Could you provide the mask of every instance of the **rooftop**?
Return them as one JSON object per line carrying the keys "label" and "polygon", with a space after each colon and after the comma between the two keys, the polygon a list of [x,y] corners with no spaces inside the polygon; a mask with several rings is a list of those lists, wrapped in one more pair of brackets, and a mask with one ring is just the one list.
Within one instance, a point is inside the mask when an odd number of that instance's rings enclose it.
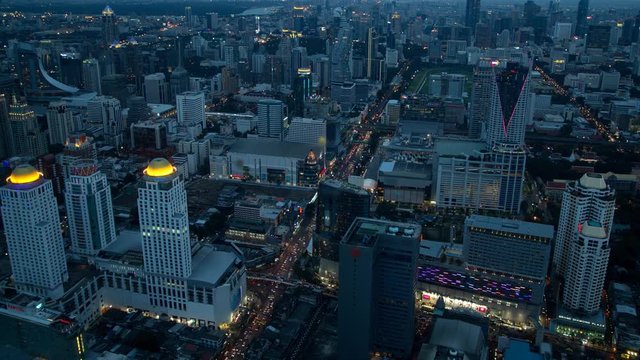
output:
{"label": "rooftop", "polygon": [[392,236],[400,239],[404,238],[409,239],[418,239],[421,235],[421,227],[416,224],[411,224],[364,218],[356,218],[345,235],[342,242],[365,246],[372,246],[377,238],[383,236]]}
{"label": "rooftop", "polygon": [[282,142],[275,140],[255,138],[257,139],[239,139],[229,148],[229,153],[253,154],[267,156],[289,157],[293,158],[304,159],[311,149],[317,154],[322,154],[323,152],[321,146],[288,142]]}
{"label": "rooftop", "polygon": [[466,218],[465,225],[474,227],[478,227],[492,230],[503,231],[517,234],[528,235],[534,235],[537,237],[553,238],[554,234],[554,227],[551,225],[501,218],[479,215],[473,215]]}
{"label": "rooftop", "polygon": [[587,221],[581,225],[580,229],[580,233],[585,236],[596,238],[603,239],[607,237],[607,232],[605,228],[599,223],[594,221]]}
{"label": "rooftop", "polygon": [[326,186],[330,187],[344,191],[348,191],[354,194],[361,195],[368,195],[368,192],[362,188],[353,184],[333,179],[329,179],[322,182],[320,186]]}
{"label": "rooftop", "polygon": [[593,173],[589,173],[582,176],[579,181],[580,185],[586,188],[593,189],[603,190],[607,188],[606,183],[602,175]]}

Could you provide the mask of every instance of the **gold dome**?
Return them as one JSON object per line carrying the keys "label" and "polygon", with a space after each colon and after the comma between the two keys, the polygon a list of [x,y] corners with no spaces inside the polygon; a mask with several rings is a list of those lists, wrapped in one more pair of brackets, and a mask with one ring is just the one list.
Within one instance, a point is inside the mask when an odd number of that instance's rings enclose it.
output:
{"label": "gold dome", "polygon": [[11,176],[7,177],[7,182],[14,184],[24,184],[34,182],[40,179],[42,175],[32,166],[27,164],[23,164],[17,166],[12,172]]}
{"label": "gold dome", "polygon": [[163,158],[155,158],[149,162],[148,166],[144,172],[147,176],[156,177],[162,177],[171,175],[176,172],[175,166],[174,168],[169,161]]}

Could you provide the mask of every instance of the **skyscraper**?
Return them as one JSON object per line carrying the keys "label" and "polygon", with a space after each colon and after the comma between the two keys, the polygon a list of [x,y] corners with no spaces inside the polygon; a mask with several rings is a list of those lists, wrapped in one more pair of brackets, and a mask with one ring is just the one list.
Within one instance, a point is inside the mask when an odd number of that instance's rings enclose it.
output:
{"label": "skyscraper", "polygon": [[37,296],[50,297],[55,299],[60,297],[64,294],[63,284],[68,278],[66,261],[57,204],[53,192],[51,181],[47,180],[30,165],[19,165],[14,169],[5,186],[0,189],[2,215],[13,277],[17,291]]}
{"label": "skyscraper", "polygon": [[187,27],[192,27],[193,25],[193,21],[192,8],[191,6],[187,6],[184,8],[185,14],[185,23]]}
{"label": "skyscraper", "polygon": [[466,0],[465,26],[470,27],[474,32],[475,26],[479,21],[480,15],[480,0]]}
{"label": "skyscraper", "polygon": [[166,159],[156,158],[151,161],[145,171],[141,186],[138,191],[138,204],[142,242],[144,267],[147,274],[147,286],[151,305],[186,311],[186,280],[191,274],[191,252],[187,206],[187,199],[183,181],[175,169]]}
{"label": "skyscraper", "polygon": [[169,103],[169,91],[165,75],[162,73],[153,73],[155,74],[146,75],[144,79],[144,95],[147,103],[154,104],[164,104]]}
{"label": "skyscraper", "polygon": [[96,92],[100,96],[102,93],[101,84],[101,80],[100,67],[97,59],[91,58],[92,59],[87,59],[82,62],[82,77],[84,89]]}
{"label": "skyscraper", "polygon": [[487,124],[487,142],[490,147],[503,143],[520,145],[524,143],[524,136],[527,123],[531,114],[530,107],[530,91],[529,68],[516,63],[507,63],[506,68],[500,71],[496,71],[496,75],[492,87],[490,117]]}
{"label": "skyscraper", "polygon": [[587,32],[587,18],[589,10],[589,0],[579,0],[576,19],[575,35],[580,37],[584,37]]}
{"label": "skyscraper", "polygon": [[373,352],[394,358],[410,358],[415,332],[415,286],[416,268],[421,230],[419,225],[361,218],[357,218],[352,224],[340,243],[340,285],[338,293],[338,359],[370,359]]}
{"label": "skyscraper", "polygon": [[123,133],[125,125],[123,119],[120,101],[118,99],[108,96],[98,96],[88,102],[87,109],[88,121],[102,126],[105,139],[110,145],[118,147],[122,145],[123,141]]}
{"label": "skyscraper", "polygon": [[610,44],[611,31],[612,29],[610,25],[606,24],[604,25],[590,25],[587,27],[586,46],[589,49],[601,49],[606,52]]}
{"label": "skyscraper", "polygon": [[[613,223],[613,216],[615,208],[615,191],[608,186],[600,174],[585,174],[578,180],[568,184],[562,198],[562,204],[556,237],[556,243],[553,256],[553,263],[557,274],[565,278],[565,288],[569,287],[569,278],[573,279],[571,285],[579,289],[583,288],[579,278],[571,272],[579,271],[588,259],[583,252],[587,247],[591,247],[596,243],[605,242],[601,245],[608,246],[608,239]],[[584,223],[593,222],[587,230],[587,237],[601,232],[593,227],[600,227],[605,229],[606,240],[597,236],[593,239],[591,243],[580,240],[581,232],[581,226],[584,230]],[[595,276],[601,271],[606,272],[606,261],[603,268],[597,266],[588,273]],[[599,255],[608,258],[608,252]],[[570,307],[574,307],[574,302],[570,301]],[[585,282],[589,279],[581,279]],[[570,291],[578,291],[574,289]]]}
{"label": "skyscraper", "polygon": [[480,138],[490,114],[491,104],[492,87],[495,76],[494,67],[499,65],[501,62],[493,62],[490,60],[481,60],[474,69],[471,96],[471,100],[468,121],[468,133],[470,138]]}
{"label": "skyscraper", "polygon": [[41,130],[34,112],[26,103],[18,101],[13,95],[12,103],[9,107],[9,111],[8,115],[11,132],[13,148],[12,155],[18,155],[36,157],[40,156],[46,153],[48,149],[47,137],[45,132]]}
{"label": "skyscraper", "polygon": [[68,108],[66,102],[51,102],[48,107],[46,115],[49,132],[49,144],[64,144],[70,133],[74,132],[73,119],[73,115],[71,109]]}
{"label": "skyscraper", "polygon": [[0,93],[0,158],[4,158],[9,157],[13,155],[13,142],[11,134],[11,130],[9,122],[9,103],[8,99],[4,94]]}
{"label": "skyscraper", "polygon": [[368,29],[367,35],[367,78],[372,80],[374,71],[373,68],[373,61],[376,56],[377,52],[376,45],[377,47],[377,36],[373,27]]}
{"label": "skyscraper", "polygon": [[65,184],[65,202],[67,211],[69,230],[71,241],[71,251],[78,254],[93,256],[116,239],[112,201],[110,187],[105,175],[101,173],[95,160],[83,159],[70,164],[70,175]]}
{"label": "skyscraper", "polygon": [[284,138],[284,107],[282,102],[278,100],[269,99],[259,100],[258,107],[258,134],[262,137],[266,137],[277,138],[281,140]]}
{"label": "skyscraper", "polygon": [[107,5],[102,12],[102,36],[103,44],[108,47],[114,42],[118,40],[118,33],[115,14],[111,8]]}
{"label": "skyscraper", "polygon": [[304,116],[305,105],[312,93],[312,88],[311,69],[307,67],[308,68],[298,68],[296,71],[296,77],[293,84],[294,103],[294,107],[293,112],[298,116]]}
{"label": "skyscraper", "polygon": [[176,101],[178,121],[179,124],[184,125],[200,124],[204,128],[206,128],[205,105],[205,100],[204,93],[200,92],[184,92],[176,96]]}

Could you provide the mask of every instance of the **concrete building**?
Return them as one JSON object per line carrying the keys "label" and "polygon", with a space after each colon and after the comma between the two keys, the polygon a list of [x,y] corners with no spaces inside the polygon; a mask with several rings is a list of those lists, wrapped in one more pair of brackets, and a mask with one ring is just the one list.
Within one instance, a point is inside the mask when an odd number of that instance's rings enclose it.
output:
{"label": "concrete building", "polygon": [[171,103],[169,96],[169,88],[166,79],[165,75],[162,73],[153,73],[155,74],[146,75],[144,78],[144,96],[147,102],[151,104],[162,104]]}
{"label": "concrete building", "polygon": [[505,277],[516,277],[537,282],[543,282],[547,275],[550,258],[551,244],[554,237],[554,231],[553,226],[514,220],[477,215],[472,215],[465,220],[464,237],[464,256],[467,266],[478,271],[487,271],[499,274]]}
{"label": "concrete building", "polygon": [[285,126],[284,123],[284,106],[282,102],[278,100],[268,99],[258,101],[258,132],[259,136],[264,137],[276,138],[282,140],[284,139]]}
{"label": "concrete building", "polygon": [[286,138],[287,142],[324,146],[326,144],[327,130],[326,120],[322,119],[315,119],[294,117],[289,125]]}
{"label": "concrete building", "polygon": [[204,130],[207,126],[205,112],[205,97],[203,92],[184,92],[176,96],[176,104],[178,120],[178,124],[200,124]]}
{"label": "concrete building", "polygon": [[63,283],[69,279],[57,205],[54,195],[51,181],[46,179],[30,165],[19,165],[14,169],[5,186],[0,189],[1,206],[4,229],[11,266],[13,279],[17,292],[31,295],[56,299],[61,297],[64,293]]}
{"label": "concrete building", "polygon": [[72,110],[63,102],[51,102],[47,109],[46,115],[49,133],[49,144],[64,144],[70,134],[74,131],[73,116]]}
{"label": "concrete building", "polygon": [[393,125],[397,124],[400,120],[401,108],[400,101],[392,99],[387,102],[385,109],[384,120],[385,125]]}
{"label": "concrete building", "polygon": [[119,100],[110,96],[98,96],[88,102],[87,109],[88,122],[101,126],[102,126],[104,136],[106,141],[111,145],[117,147],[121,146],[123,143],[123,136],[125,128],[125,122],[122,113],[121,104]]}
{"label": "concrete building", "polygon": [[82,61],[82,79],[83,85],[85,90],[96,92],[98,95],[102,95],[101,80],[101,76],[99,63],[97,59],[92,58]]}
{"label": "concrete building", "polygon": [[459,74],[451,74],[444,72],[440,74],[433,74],[429,76],[429,95],[436,97],[447,98],[462,99],[466,76]]}
{"label": "concrete building", "polygon": [[561,23],[559,22],[554,25],[553,38],[556,40],[561,41],[568,40],[571,38],[572,34],[572,28],[573,24],[571,23]]}
{"label": "concrete building", "polygon": [[154,149],[159,150],[166,148],[167,144],[167,127],[162,123],[150,121],[141,122],[132,124],[130,130],[130,143],[132,148]]}
{"label": "concrete building", "polygon": [[564,278],[563,304],[566,309],[578,313],[592,314],[598,312],[609,258],[609,237],[613,223],[615,207],[615,191],[607,185],[604,178],[598,174],[585,174],[577,181],[568,184],[563,195],[562,204],[553,258],[556,272],[560,276]]}
{"label": "concrete building", "polygon": [[20,102],[14,96],[8,112],[9,126],[11,133],[12,154],[14,155],[37,157],[47,153],[48,147],[47,136],[45,132],[41,130],[34,112],[26,103]]}
{"label": "concrete building", "polygon": [[340,287],[338,293],[338,359],[370,359],[372,353],[380,353],[395,358],[408,358],[411,354],[415,328],[415,276],[421,230],[420,226],[372,219],[357,218],[352,224],[340,243]]}
{"label": "concrete building", "polygon": [[72,252],[80,255],[93,256],[116,239],[112,201],[110,187],[105,175],[99,171],[96,160],[84,159],[75,161],[70,167],[70,175],[65,184],[65,202],[67,213]]}

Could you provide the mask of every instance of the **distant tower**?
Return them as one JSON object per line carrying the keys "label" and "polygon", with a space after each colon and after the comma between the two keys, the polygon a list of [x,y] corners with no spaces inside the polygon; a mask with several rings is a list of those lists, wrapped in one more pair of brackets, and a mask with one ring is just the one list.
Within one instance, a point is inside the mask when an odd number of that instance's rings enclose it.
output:
{"label": "distant tower", "polygon": [[492,87],[495,75],[494,68],[490,60],[481,60],[475,68],[473,75],[473,81],[471,93],[470,110],[468,120],[468,133],[469,137],[477,139],[481,138],[483,127],[489,118],[491,106]]}
{"label": "distant tower", "polygon": [[73,115],[71,110],[67,106],[66,102],[51,102],[48,107],[46,115],[49,132],[49,140],[50,144],[64,144],[69,134],[73,132]]}
{"label": "distant tower", "polygon": [[184,10],[185,10],[185,23],[187,27],[191,27],[193,26],[193,22],[192,7],[190,6],[186,6]]}
{"label": "distant tower", "polygon": [[471,32],[475,30],[475,25],[479,22],[480,12],[480,0],[466,0],[465,26],[471,28]]}
{"label": "distant tower", "polygon": [[103,42],[108,48],[113,42],[118,40],[118,33],[115,14],[111,8],[107,5],[102,12],[102,32]]}
{"label": "distant tower", "polygon": [[0,189],[2,215],[13,276],[18,292],[57,299],[64,294],[63,283],[68,280],[68,274],[57,204],[53,192],[51,181],[47,180],[30,165],[20,165],[14,169],[5,186]]}
{"label": "distant tower", "polygon": [[580,0],[578,6],[576,21],[575,35],[580,37],[584,37],[588,30],[587,23],[587,18],[589,10],[589,0]]}
{"label": "distant tower", "polygon": [[144,173],[142,183],[138,191],[138,204],[142,242],[144,267],[147,274],[147,287],[151,305],[165,307],[171,309],[186,310],[186,280],[191,274],[191,252],[187,206],[187,199],[184,183],[174,167],[166,159],[156,158],[150,162]]}
{"label": "distant tower", "polygon": [[87,59],[82,62],[82,77],[83,81],[84,89],[96,92],[98,95],[102,95],[101,84],[101,76],[99,64],[96,59],[90,58],[92,59]]}
{"label": "distant tower", "polygon": [[48,149],[47,137],[45,132],[41,130],[34,112],[27,104],[19,101],[18,101],[14,95],[12,103],[9,107],[9,121],[11,132],[13,147],[12,155],[24,155],[33,157],[37,157],[47,153]]}
{"label": "distant tower", "polygon": [[65,198],[71,242],[71,249],[74,253],[93,256],[116,239],[116,235],[110,186],[105,175],[99,171],[97,161],[89,159],[76,160],[71,166],[70,175],[66,182]]}

